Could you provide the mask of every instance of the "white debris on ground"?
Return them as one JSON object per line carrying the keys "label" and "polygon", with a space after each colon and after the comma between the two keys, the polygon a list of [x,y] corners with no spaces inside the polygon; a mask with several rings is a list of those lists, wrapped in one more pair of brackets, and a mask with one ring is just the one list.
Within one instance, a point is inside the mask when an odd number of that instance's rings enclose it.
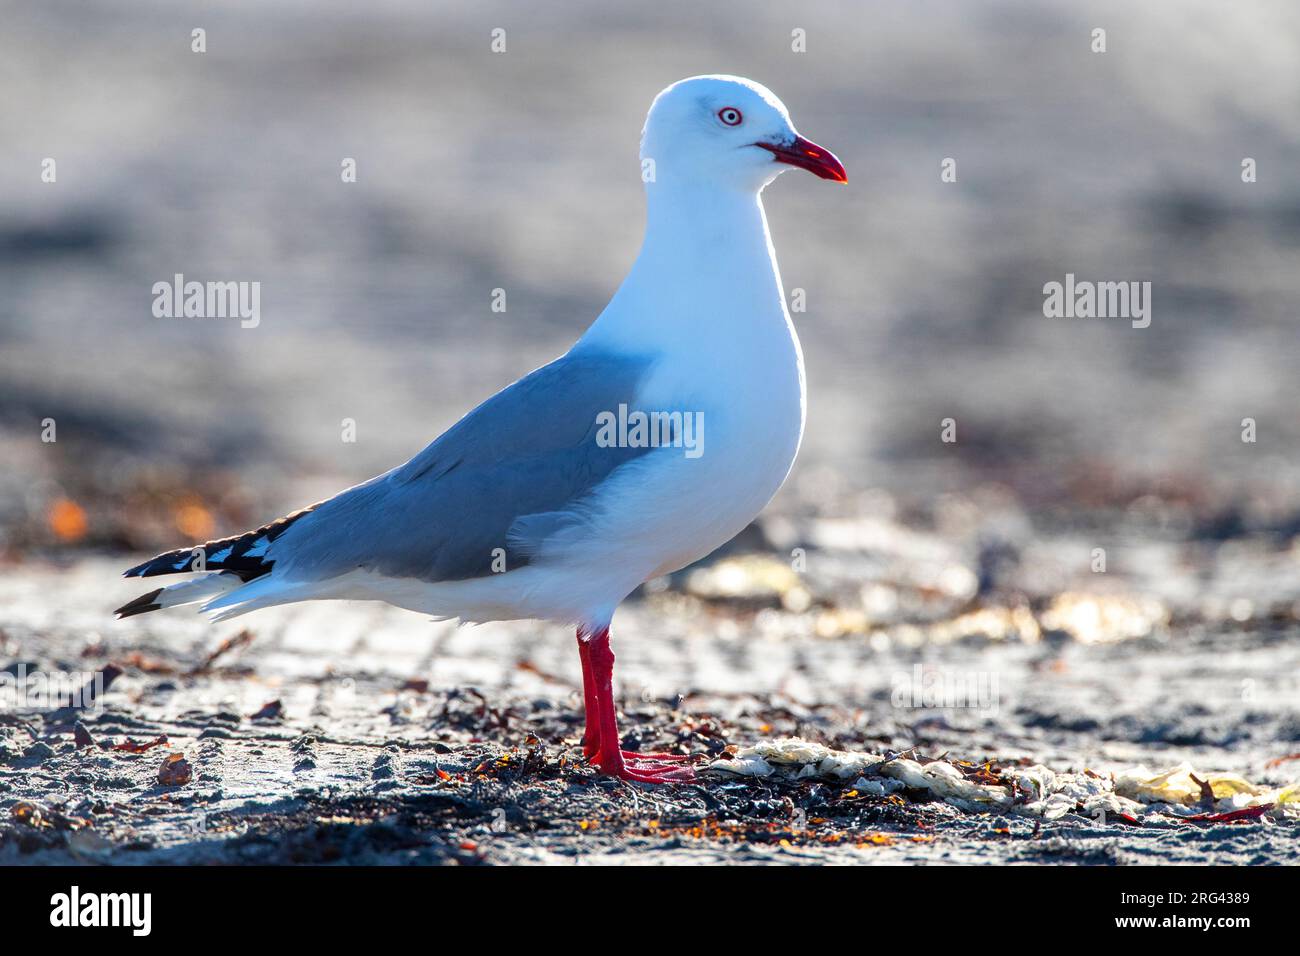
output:
{"label": "white debris on ground", "polygon": [[862,793],[886,795],[907,789],[929,792],[936,798],[968,812],[994,811],[1053,820],[1072,812],[1103,821],[1108,816],[1135,821],[1162,816],[1200,822],[1229,822],[1237,818],[1269,817],[1274,819],[1300,820],[1300,783],[1278,788],[1255,785],[1235,773],[1199,773],[1185,763],[1156,774],[1144,767],[1101,773],[1088,769],[1076,772],[1057,772],[1040,765],[1023,768],[1005,767],[995,774],[987,768],[932,759],[834,750],[823,745],[793,738],[762,741],[708,765],[709,772],[739,776],[852,782],[852,787]]}

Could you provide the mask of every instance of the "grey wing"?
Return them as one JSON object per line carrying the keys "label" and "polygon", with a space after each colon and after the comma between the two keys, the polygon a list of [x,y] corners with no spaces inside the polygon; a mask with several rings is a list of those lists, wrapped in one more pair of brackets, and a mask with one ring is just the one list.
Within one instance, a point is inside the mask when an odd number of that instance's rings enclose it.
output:
{"label": "grey wing", "polygon": [[[320,580],[360,568],[391,576],[437,581],[465,580],[491,573],[495,549],[504,549],[506,568],[525,566],[534,556],[535,544],[527,541],[562,523],[572,505],[589,494],[617,468],[652,448],[604,447],[597,443],[597,415],[632,404],[651,360],[588,352],[570,353],[534,371],[478,406],[406,464],[322,503],[290,527],[268,552],[289,576]],[[529,528],[522,540],[518,528]]]}

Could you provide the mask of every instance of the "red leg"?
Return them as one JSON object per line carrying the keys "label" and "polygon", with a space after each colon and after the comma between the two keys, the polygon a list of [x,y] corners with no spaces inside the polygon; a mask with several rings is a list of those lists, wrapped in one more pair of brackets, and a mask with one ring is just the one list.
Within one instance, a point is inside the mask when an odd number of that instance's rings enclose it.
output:
{"label": "red leg", "polygon": [[[622,751],[620,747],[612,685],[614,656],[609,644],[608,627],[591,636],[587,649],[585,665],[589,666],[593,682],[599,740],[598,751],[594,760],[603,772],[624,779],[650,783],[686,783],[695,781],[694,772],[688,767],[676,767],[664,762],[665,758]],[[589,708],[588,719],[590,725],[591,713]]]}
{"label": "red leg", "polygon": [[589,760],[598,755],[600,748],[600,730],[596,687],[591,662],[589,641],[584,639],[583,632],[578,630],[577,640],[582,668],[584,696],[585,728],[583,739],[584,754]]}
{"label": "red leg", "polygon": [[[591,658],[591,639],[586,637],[580,628],[577,635],[577,641],[582,668],[584,697],[585,727],[583,738],[584,756],[591,760],[599,755],[601,742],[599,699]],[[662,762],[683,762],[689,758],[678,754],[658,753],[633,754],[629,752],[622,752],[626,755]]]}

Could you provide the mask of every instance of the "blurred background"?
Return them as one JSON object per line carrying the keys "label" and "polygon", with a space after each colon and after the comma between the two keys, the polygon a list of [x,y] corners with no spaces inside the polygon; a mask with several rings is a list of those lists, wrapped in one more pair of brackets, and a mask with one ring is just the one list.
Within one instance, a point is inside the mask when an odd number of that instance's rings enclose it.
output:
{"label": "blurred background", "polygon": [[[1300,755],[1300,338],[1300,6],[1293,2],[1010,3],[915,0],[623,4],[252,0],[93,3],[45,0],[3,6],[0,62],[0,673],[113,673],[103,714],[84,717],[92,737],[167,736],[222,793],[184,807],[158,788],[152,761],[81,760],[70,724],[55,712],[0,723],[8,800],[100,799],[136,808],[114,839],[134,853],[142,832],[179,860],[205,860],[200,815],[269,806],[267,847],[285,846],[275,814],[321,812],[306,784],[345,796],[400,785],[421,801],[425,778],[545,742],[547,770],[581,732],[578,666],[570,632],[531,621],[459,628],[379,605],[329,602],[270,609],[224,625],[176,611],[113,622],[110,611],[146,590],[118,574],[145,554],[254,527],[404,461],[486,396],[567,349],[604,307],[636,255],[644,221],[637,138],[653,95],[683,76],[721,71],[756,78],[783,98],[801,132],[838,153],[851,175],[847,189],[792,173],[764,194],[787,294],[799,289],[809,400],[806,442],[788,483],[767,511],[727,549],[626,601],[615,622],[626,744],[702,755],[780,735],[879,753],[907,750],[1059,769],[1188,766],[1290,784]],[[153,317],[153,285],[185,279],[261,283],[261,322]],[[1045,283],[1081,280],[1151,283],[1151,323],[1043,316]],[[1293,829],[1265,826],[1215,844],[1216,860],[1294,862]],[[1175,844],[1120,827],[1125,855],[1205,862],[1202,830]],[[947,706],[916,696],[931,686],[992,686],[991,706]],[[952,822],[969,853],[1015,856],[992,815],[982,838]],[[1113,861],[1114,829],[1096,828],[1101,863]],[[954,842],[908,849],[951,860]],[[566,788],[546,813],[577,812]],[[191,52],[193,29],[206,30],[206,53]],[[302,757],[317,733],[334,742]]]}
{"label": "blurred background", "polygon": [[[756,77],[783,97],[802,132],[836,150],[852,174],[847,190],[786,176],[764,196],[787,290],[805,289],[807,312],[795,316],[806,354],[810,407],[804,452],[771,515],[895,518],[952,537],[976,532],[974,570],[996,578],[1005,541],[1053,528],[1199,541],[1260,534],[1284,549],[1300,529],[1300,420],[1295,416],[1300,236],[1300,9],[1290,3],[1014,3],[594,4],[258,2],[91,4],[10,4],[0,42],[0,117],[9,147],[0,154],[0,552],[11,558],[78,548],[149,551],[252,526],[401,462],[488,394],[566,349],[603,307],[637,252],[644,214],[635,152],[645,107],[665,84],[704,71]],[[178,272],[190,279],[260,281],[262,321],[154,318],[152,285]],[[1151,281],[1153,322],[1043,317],[1042,286],[1065,278]],[[192,28],[206,29],[207,53],[191,53]],[[956,420],[958,442],[940,442],[940,421]],[[342,158],[356,159],[358,182],[341,182]],[[957,160],[957,183],[941,183],[940,163]],[[57,183],[41,182],[43,158],[57,160]],[[491,311],[492,289],[507,290],[508,312]],[[1242,158],[1257,161],[1258,182],[1242,182]],[[357,421],[357,442],[340,441],[342,419]],[[1258,442],[1240,440],[1245,417],[1257,420]],[[57,443],[39,441],[44,418],[56,421]],[[1092,52],[1093,28],[1106,29],[1107,53]],[[506,30],[506,53],[489,49],[495,27]],[[793,29],[806,31],[806,53],[791,52]]]}

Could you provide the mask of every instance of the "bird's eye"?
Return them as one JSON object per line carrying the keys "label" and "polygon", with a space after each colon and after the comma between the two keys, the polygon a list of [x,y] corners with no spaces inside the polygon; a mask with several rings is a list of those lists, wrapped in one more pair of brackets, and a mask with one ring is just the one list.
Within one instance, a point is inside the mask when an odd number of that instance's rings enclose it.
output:
{"label": "bird's eye", "polygon": [[732,126],[739,126],[743,120],[743,115],[739,110],[733,107],[727,107],[718,111],[718,117],[725,125]]}

